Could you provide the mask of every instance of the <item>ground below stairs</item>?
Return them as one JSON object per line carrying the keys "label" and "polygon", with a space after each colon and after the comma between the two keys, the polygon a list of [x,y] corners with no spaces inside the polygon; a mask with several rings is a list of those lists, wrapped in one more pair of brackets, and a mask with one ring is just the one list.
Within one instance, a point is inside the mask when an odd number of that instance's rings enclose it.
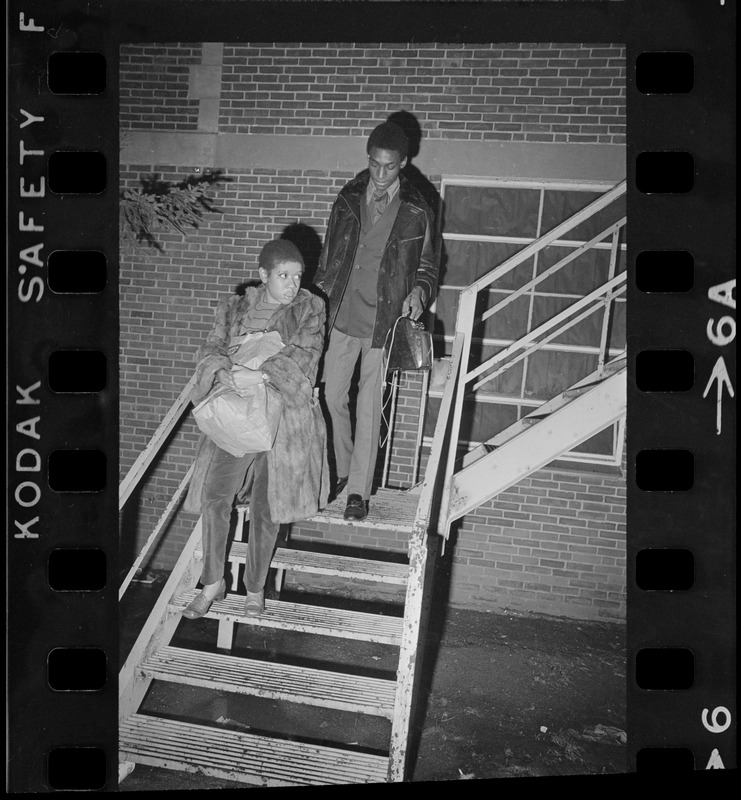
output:
{"label": "ground below stairs", "polygon": [[[421,699],[418,745],[409,779],[414,782],[491,779],[513,777],[580,776],[626,773],[626,660],[625,629],[623,625],[558,619],[544,616],[448,609],[436,616],[425,661]],[[388,743],[388,722],[290,704],[210,692],[194,687],[154,683],[143,710],[256,732],[268,727],[288,735],[317,737],[326,732],[329,740],[379,748]],[[393,676],[394,656],[391,647],[369,643],[353,643],[326,637],[240,627],[232,654],[269,659],[288,654],[295,661],[369,667],[381,677]],[[211,789],[245,789],[249,786],[203,776],[138,765],[119,787],[120,791],[144,791]],[[122,654],[127,652],[167,576],[162,574],[149,586],[133,584],[121,604]],[[213,650],[218,624],[213,620],[182,621],[172,644]]]}

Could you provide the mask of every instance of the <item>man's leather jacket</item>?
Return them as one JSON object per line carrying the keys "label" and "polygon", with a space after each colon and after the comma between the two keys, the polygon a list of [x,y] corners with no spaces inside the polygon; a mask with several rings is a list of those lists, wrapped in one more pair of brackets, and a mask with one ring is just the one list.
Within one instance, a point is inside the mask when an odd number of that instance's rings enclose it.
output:
{"label": "man's leather jacket", "polygon": [[[378,278],[378,301],[371,347],[383,347],[388,332],[401,314],[403,301],[414,287],[420,287],[425,308],[429,306],[437,287],[438,262],[435,255],[434,240],[433,215],[422,196],[404,176],[400,175],[400,207],[382,257]],[[364,201],[370,175],[367,170],[345,185],[338,195],[333,206],[315,280],[316,286],[325,293],[328,299],[328,330],[331,331],[353,267],[361,230],[360,203]]]}

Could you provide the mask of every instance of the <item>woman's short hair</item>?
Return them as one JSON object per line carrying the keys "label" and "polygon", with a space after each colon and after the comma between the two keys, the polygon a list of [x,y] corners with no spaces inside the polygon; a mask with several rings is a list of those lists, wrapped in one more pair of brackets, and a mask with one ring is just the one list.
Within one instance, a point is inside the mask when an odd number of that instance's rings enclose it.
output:
{"label": "woman's short hair", "polygon": [[375,148],[397,152],[402,160],[407,157],[408,147],[408,141],[404,130],[398,125],[392,122],[384,122],[377,126],[370,134],[367,144],[367,153],[370,153],[371,149]]}
{"label": "woman's short hair", "polygon": [[266,243],[259,254],[258,266],[269,273],[275,268],[280,265],[287,262],[297,262],[304,266],[304,261],[300,251],[296,245],[287,239],[279,238]]}

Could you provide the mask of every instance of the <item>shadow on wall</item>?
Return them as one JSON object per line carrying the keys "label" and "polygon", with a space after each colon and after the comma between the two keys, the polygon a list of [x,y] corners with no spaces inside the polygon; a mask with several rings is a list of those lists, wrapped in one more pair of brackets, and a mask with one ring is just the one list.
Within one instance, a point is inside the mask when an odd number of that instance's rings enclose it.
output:
{"label": "shadow on wall", "polygon": [[304,260],[305,269],[303,279],[303,283],[306,288],[312,286],[318,266],[322,248],[322,239],[311,226],[297,222],[286,227],[283,231],[280,238],[290,241],[297,246]]}
{"label": "shadow on wall", "polygon": [[[438,277],[438,283],[443,283],[447,264],[447,258],[442,233],[444,221],[444,205],[439,192],[435,186],[411,161],[419,154],[421,148],[422,130],[416,117],[410,112],[402,110],[389,115],[387,121],[395,123],[405,131],[409,145],[407,163],[402,172],[403,174],[421,194],[433,212],[436,227],[435,238],[435,244],[439,268]],[[438,317],[433,320],[434,334],[445,335],[444,325]],[[444,343],[440,341],[435,343],[436,358],[444,354]],[[426,312],[424,319],[427,330],[431,329],[428,317],[429,312]]]}
{"label": "shadow on wall", "polygon": [[[302,280],[302,285],[309,290],[316,292],[313,286],[313,281],[317,270],[322,248],[322,240],[311,226],[298,222],[290,225],[285,228],[279,238],[288,240],[297,246],[303,258],[305,268]],[[260,280],[257,278],[240,283],[235,289],[235,294],[244,295],[247,286],[259,286]],[[255,264],[255,272],[257,267]]]}
{"label": "shadow on wall", "polygon": [[416,117],[408,111],[398,111],[390,115],[386,121],[394,123],[403,129],[407,137],[409,145],[407,163],[401,173],[408,179],[421,194],[430,207],[436,219],[440,208],[440,196],[435,186],[429,180],[411,161],[419,154],[421,148],[422,130]]}

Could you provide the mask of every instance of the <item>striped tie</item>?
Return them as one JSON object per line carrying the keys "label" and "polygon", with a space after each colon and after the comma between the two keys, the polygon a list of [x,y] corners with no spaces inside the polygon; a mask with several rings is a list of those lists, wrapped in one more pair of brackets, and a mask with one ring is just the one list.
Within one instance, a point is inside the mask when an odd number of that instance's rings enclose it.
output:
{"label": "striped tie", "polygon": [[387,207],[389,200],[388,193],[385,189],[380,191],[374,191],[373,198],[376,215],[381,216]]}

